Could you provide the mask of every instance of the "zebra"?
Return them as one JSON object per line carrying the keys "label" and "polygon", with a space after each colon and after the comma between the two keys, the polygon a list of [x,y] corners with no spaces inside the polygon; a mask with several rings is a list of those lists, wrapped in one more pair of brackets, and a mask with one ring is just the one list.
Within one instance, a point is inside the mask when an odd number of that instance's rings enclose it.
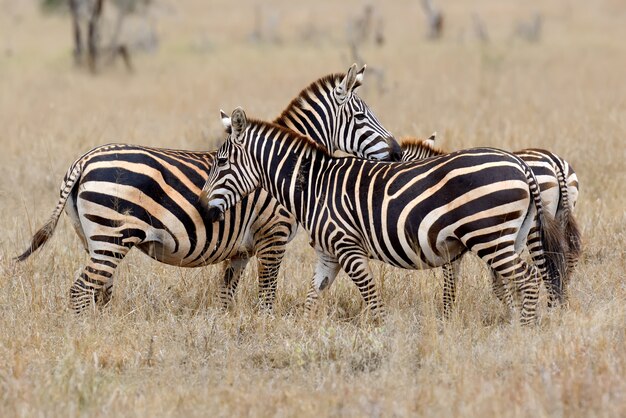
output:
{"label": "zebra", "polygon": [[[216,152],[198,152],[121,144],[109,144],[94,148],[77,159],[69,168],[61,185],[60,197],[51,217],[34,235],[29,248],[16,258],[22,262],[50,239],[64,208],[90,259],[70,288],[70,305],[78,314],[88,307],[107,304],[111,298],[114,272],[131,248],[135,247],[159,262],[184,267],[197,267],[226,261],[220,288],[221,307],[230,307],[240,277],[250,258],[256,254],[259,269],[259,298],[261,306],[271,308],[275,295],[276,279],[286,246],[297,230],[296,219],[262,189],[257,190],[230,210],[221,222],[207,223],[205,211],[199,202],[200,192],[216,159]],[[304,89],[276,119],[277,123],[311,136],[329,150],[340,149],[364,158],[399,160],[401,149],[391,133],[383,127],[356,91],[363,81],[365,66],[357,71],[356,65],[352,65],[346,74],[333,74],[321,78]]]}
{"label": "zebra", "polygon": [[[569,163],[554,153],[541,149],[525,149],[514,153],[528,165],[535,175],[539,184],[544,210],[558,221],[565,239],[565,247],[566,267],[562,287],[563,299],[567,299],[567,289],[571,276],[580,256],[581,248],[581,234],[575,218],[573,212],[578,199],[578,180],[575,172]],[[445,155],[446,152],[435,147],[436,132],[427,139],[421,139],[410,137],[405,137],[400,140],[403,151],[402,161],[415,161],[436,156]],[[456,275],[458,271],[458,265],[445,265],[444,270],[444,314],[449,315],[451,307],[455,299]],[[497,276],[492,274],[494,292],[500,300],[510,299],[505,284]],[[555,301],[550,299],[549,306],[553,305]]]}
{"label": "zebra", "polygon": [[544,251],[536,257],[536,264],[559,280],[562,260],[554,255],[561,252],[563,243],[557,229],[548,226],[556,221],[543,212],[536,180],[527,165],[511,153],[491,148],[478,148],[418,162],[398,163],[370,161],[351,157],[335,158],[314,141],[275,124],[247,118],[242,108],[236,108],[230,116],[220,112],[228,137],[217,153],[217,164],[212,166],[201,195],[210,219],[218,219],[233,205],[258,187],[262,187],[292,213],[309,235],[310,243],[317,255],[317,262],[305,308],[309,313],[320,292],[330,287],[341,267],[355,283],[374,318],[384,318],[384,309],[368,265],[368,259],[376,259],[400,268],[419,269],[438,267],[455,260],[468,251],[475,253],[504,279],[514,281],[523,296],[521,322],[527,324],[534,321],[538,294],[537,270],[526,264],[518,254],[534,221],[539,223],[539,240]]}

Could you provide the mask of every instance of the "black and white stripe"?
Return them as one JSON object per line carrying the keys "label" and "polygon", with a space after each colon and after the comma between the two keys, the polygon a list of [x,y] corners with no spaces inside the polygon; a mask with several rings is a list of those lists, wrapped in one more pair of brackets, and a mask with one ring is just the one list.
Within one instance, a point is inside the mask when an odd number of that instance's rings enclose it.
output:
{"label": "black and white stripe", "polygon": [[[76,160],[69,169],[61,186],[60,198],[51,218],[34,236],[30,247],[17,259],[22,261],[49,239],[64,208],[91,258],[71,288],[71,305],[78,313],[93,303],[107,303],[110,298],[116,268],[131,248],[136,247],[159,262],[184,267],[195,267],[227,261],[220,292],[223,306],[230,305],[240,276],[250,257],[256,254],[259,265],[260,300],[263,306],[272,307],[278,271],[287,245],[294,235],[297,227],[295,218],[263,190],[256,190],[224,214],[223,219],[217,222],[206,222],[206,211],[199,201],[201,189],[215,160],[215,152],[198,152],[154,148],[124,144],[110,144],[93,149]],[[400,147],[389,132],[383,128],[364,102],[354,91],[362,83],[364,68],[358,72],[354,64],[346,74],[326,76],[306,87],[275,122],[306,132],[318,132],[317,139],[331,149],[339,149],[369,158],[399,159]]]}
{"label": "black and white stripe", "polygon": [[[532,171],[536,178],[539,186],[544,211],[550,216],[556,219],[566,240],[565,253],[567,268],[563,275],[562,289],[551,289],[550,305],[554,304],[560,291],[565,299],[567,287],[573,270],[580,256],[580,233],[573,212],[578,196],[578,180],[573,168],[563,159],[550,151],[539,149],[526,149],[513,153],[524,161]],[[403,150],[402,161],[414,161],[447,154],[434,146],[436,138],[434,134],[426,140],[414,138],[403,138],[400,143]],[[444,266],[444,312],[448,315],[455,297],[454,291],[458,273],[458,261],[452,264]],[[494,292],[500,300],[505,300],[511,301],[512,296],[504,283],[497,276],[492,274]],[[542,251],[537,241],[536,234],[531,233],[528,243],[529,251]]]}
{"label": "black and white stripe", "polygon": [[230,117],[222,115],[230,135],[218,152],[218,163],[212,167],[203,194],[211,214],[217,216],[260,186],[290,211],[307,231],[319,258],[307,303],[309,309],[320,291],[330,286],[340,268],[347,272],[358,287],[367,305],[376,317],[384,311],[368,265],[368,259],[380,260],[397,267],[419,269],[438,267],[457,259],[468,250],[476,254],[507,282],[513,281],[523,295],[522,323],[534,321],[538,290],[537,273],[518,256],[537,214],[541,226],[539,237],[545,251],[535,262],[541,262],[546,268],[559,271],[559,259],[551,257],[550,243],[561,243],[543,225],[543,215],[537,186],[528,167],[517,157],[497,149],[479,148],[419,162],[403,163],[375,162],[353,158],[333,158],[326,150],[307,138],[273,124],[257,121],[248,121],[242,109],[236,109]]}

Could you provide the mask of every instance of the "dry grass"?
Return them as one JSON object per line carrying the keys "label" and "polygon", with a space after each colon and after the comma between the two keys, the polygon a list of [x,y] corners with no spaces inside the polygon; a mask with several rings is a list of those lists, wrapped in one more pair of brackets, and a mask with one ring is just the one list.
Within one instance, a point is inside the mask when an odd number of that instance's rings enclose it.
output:
{"label": "dry grass", "polygon": [[[53,210],[62,176],[73,159],[94,145],[114,141],[196,149],[214,148],[222,134],[217,110],[242,105],[251,116],[275,117],[299,89],[320,75],[345,69],[350,63],[345,48],[340,48],[345,18],[362,3],[316,3],[308,13],[286,1],[280,2],[282,45],[249,45],[245,41],[252,15],[249,2],[186,2],[158,9],[162,46],[157,55],[138,57],[134,76],[116,68],[95,78],[71,68],[69,22],[61,17],[41,18],[30,4],[5,0],[0,18],[0,230],[0,416],[214,416],[388,416],[393,415],[626,416],[626,196],[625,191],[626,85],[625,8],[619,1],[535,3],[535,8],[544,12],[544,38],[538,45],[508,40],[516,19],[532,14],[527,2],[484,1],[474,6],[487,26],[493,43],[483,46],[469,36],[471,8],[459,0],[449,5],[449,32],[439,43],[424,42],[419,1],[403,1],[386,6],[387,44],[381,49],[366,47],[363,52],[370,64],[386,70],[387,94],[379,94],[369,78],[362,93],[387,127],[398,135],[426,135],[436,130],[447,149],[487,144],[511,149],[540,145],[562,154],[575,166],[582,185],[577,211],[585,241],[584,255],[572,283],[570,309],[548,313],[542,304],[539,326],[520,329],[490,292],[487,274],[475,259],[465,259],[457,309],[449,322],[441,320],[442,277],[440,271],[412,272],[374,265],[390,315],[383,327],[375,327],[359,318],[361,298],[343,274],[323,302],[323,311],[316,320],[304,320],[301,307],[312,270],[313,254],[302,235],[292,244],[281,274],[275,316],[254,310],[256,268],[249,268],[241,285],[235,310],[225,315],[216,308],[217,267],[189,270],[163,266],[133,251],[119,269],[112,305],[103,311],[77,318],[67,310],[69,287],[85,256],[68,222],[61,222],[51,243],[20,266],[11,261]],[[317,19],[328,38],[315,45],[301,43],[296,35],[308,18]],[[195,47],[199,39],[210,43],[208,50]]]}

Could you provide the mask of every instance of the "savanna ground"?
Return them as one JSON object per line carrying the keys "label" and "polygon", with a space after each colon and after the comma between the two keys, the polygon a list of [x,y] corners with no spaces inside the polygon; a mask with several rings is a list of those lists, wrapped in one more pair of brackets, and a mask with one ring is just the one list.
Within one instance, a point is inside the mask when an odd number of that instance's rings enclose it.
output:
{"label": "savanna ground", "polygon": [[[584,254],[572,283],[569,309],[547,312],[543,296],[538,326],[520,328],[491,293],[487,272],[473,256],[464,260],[457,307],[450,321],[442,321],[442,273],[403,271],[372,263],[390,315],[382,327],[360,318],[362,304],[354,285],[342,274],[323,301],[321,313],[313,321],[303,318],[302,306],[315,258],[302,233],[293,242],[281,272],[275,314],[262,314],[255,307],[256,267],[248,267],[232,312],[218,310],[216,292],[220,268],[183,269],[160,264],[133,250],[119,269],[112,304],[102,312],[77,317],[68,310],[68,288],[86,256],[64,215],[50,244],[18,266],[11,259],[25,248],[33,232],[48,218],[57,200],[59,183],[71,161],[95,145],[116,141],[175,148],[215,149],[223,136],[218,110],[243,106],[250,115],[271,120],[301,88],[325,73],[345,71],[352,61],[344,40],[345,19],[362,9],[362,2],[312,2],[307,7],[280,0],[275,7],[282,44],[248,42],[256,2],[159,2],[155,12],[162,44],[156,54],[135,56],[135,74],[128,74],[119,65],[94,77],[72,66],[68,16],[42,16],[33,3],[3,0],[0,18],[0,321],[0,416],[233,416],[386,416],[395,415],[468,416],[626,416],[626,200],[625,193],[626,121],[626,8],[621,1],[514,2],[510,1],[446,2],[446,34],[437,43],[424,40],[423,15],[418,1],[387,2],[379,11],[384,18],[386,42],[381,48],[369,43],[360,52],[371,66],[385,71],[384,92],[370,71],[361,92],[380,119],[396,136],[439,134],[440,145],[448,149],[484,145],[513,149],[545,146],[573,163],[582,185],[576,213],[584,235]],[[517,20],[530,17],[535,9],[543,13],[542,41],[530,43],[509,37]],[[471,13],[479,13],[491,40],[484,45],[473,35]],[[314,41],[301,40],[311,21],[319,31]]]}

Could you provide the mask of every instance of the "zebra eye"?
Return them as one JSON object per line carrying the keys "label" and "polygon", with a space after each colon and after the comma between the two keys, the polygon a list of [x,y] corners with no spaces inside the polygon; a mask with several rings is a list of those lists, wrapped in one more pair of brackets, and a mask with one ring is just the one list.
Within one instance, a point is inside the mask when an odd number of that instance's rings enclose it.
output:
{"label": "zebra eye", "polygon": [[228,162],[228,158],[224,157],[218,157],[217,160],[217,165],[219,166],[223,166],[227,164]]}

